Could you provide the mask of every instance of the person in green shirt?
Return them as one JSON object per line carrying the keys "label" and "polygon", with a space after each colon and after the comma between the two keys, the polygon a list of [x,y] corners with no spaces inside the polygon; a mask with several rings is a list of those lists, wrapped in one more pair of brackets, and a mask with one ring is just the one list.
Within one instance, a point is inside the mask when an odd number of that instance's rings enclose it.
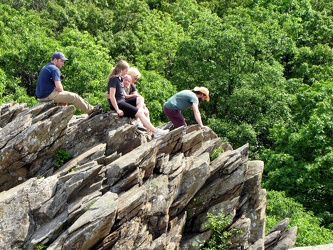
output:
{"label": "person in green shirt", "polygon": [[199,103],[203,101],[209,101],[210,99],[209,94],[209,90],[204,87],[196,87],[192,90],[183,90],[177,93],[168,99],[164,104],[163,108],[164,112],[170,120],[175,128],[183,126],[187,126],[184,116],[181,113],[181,111],[186,109],[192,107],[194,114],[195,119],[201,128],[205,127],[202,122],[200,113],[199,108]]}

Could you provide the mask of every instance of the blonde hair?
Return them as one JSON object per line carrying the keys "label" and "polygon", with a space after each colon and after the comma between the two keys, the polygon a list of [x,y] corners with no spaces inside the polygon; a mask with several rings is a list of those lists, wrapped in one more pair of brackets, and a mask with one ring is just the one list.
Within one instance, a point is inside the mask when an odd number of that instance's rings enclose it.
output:
{"label": "blonde hair", "polygon": [[128,74],[132,77],[133,77],[137,76],[138,78],[142,75],[141,74],[137,68],[133,67],[131,67],[130,69],[129,67],[128,73],[126,74]]}
{"label": "blonde hair", "polygon": [[112,77],[117,77],[121,76],[121,71],[125,69],[129,68],[129,64],[125,61],[124,60],[120,60],[117,64],[116,67],[112,68],[110,74],[108,75],[108,79],[110,79]]}
{"label": "blonde hair", "polygon": [[130,81],[132,77],[131,76],[131,75],[127,74],[123,76],[123,79],[129,78]]}
{"label": "blonde hair", "polygon": [[128,85],[131,85],[132,79],[132,77],[128,74],[127,74],[123,76],[123,81],[124,83],[126,78],[127,80],[127,77],[130,84]]}

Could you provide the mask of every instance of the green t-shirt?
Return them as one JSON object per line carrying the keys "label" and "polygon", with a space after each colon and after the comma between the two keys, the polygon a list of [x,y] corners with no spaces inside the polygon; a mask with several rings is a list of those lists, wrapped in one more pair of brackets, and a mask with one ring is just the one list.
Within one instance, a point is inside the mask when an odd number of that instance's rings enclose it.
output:
{"label": "green t-shirt", "polygon": [[192,103],[199,103],[199,101],[196,94],[194,93],[190,90],[184,90],[177,93],[171,97],[164,103],[164,107],[165,107],[172,110],[184,110],[192,106]]}

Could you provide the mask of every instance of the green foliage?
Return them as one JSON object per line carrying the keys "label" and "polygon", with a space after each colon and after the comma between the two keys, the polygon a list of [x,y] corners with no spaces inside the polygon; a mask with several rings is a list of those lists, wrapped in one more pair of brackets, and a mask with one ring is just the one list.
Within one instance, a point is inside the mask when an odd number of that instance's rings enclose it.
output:
{"label": "green foliage", "polygon": [[[33,96],[35,88],[35,81],[38,74],[35,69],[41,67],[40,63],[46,54],[53,47],[57,47],[56,42],[47,35],[47,28],[36,12],[23,12],[14,10],[5,5],[0,5],[0,11],[2,14],[0,18],[0,26],[4,26],[0,30],[0,41],[2,45],[0,51],[0,68],[6,72],[8,78],[14,79],[18,79],[18,86],[25,88],[26,91],[29,96]],[[14,89],[8,93],[14,95],[16,88],[12,88]],[[48,44],[48,47],[43,45]]]}
{"label": "green foliage", "polygon": [[[330,201],[333,197],[331,192],[332,188],[331,180],[333,176],[332,166],[333,162],[332,134],[333,122],[331,111],[333,107],[332,90],[332,83],[323,83],[321,84],[315,84],[311,87],[307,87],[304,91],[297,95],[293,117],[296,121],[292,123],[287,123],[283,126],[273,126],[271,135],[274,139],[274,150],[264,150],[261,156],[266,165],[266,174],[264,177],[264,186],[271,190],[284,190],[288,196],[293,197],[307,208],[317,214],[331,214],[333,211]],[[331,216],[324,216],[322,223],[327,226],[332,222]]]}
{"label": "green foliage", "polygon": [[290,71],[289,76],[291,77],[304,79],[304,83],[311,85],[321,80],[328,80],[332,78],[333,73],[332,69],[333,57],[333,52],[331,47],[326,44],[319,44],[312,47],[314,48],[308,47],[304,47],[300,48],[294,56],[292,63],[295,67]]}
{"label": "green foliage", "polygon": [[[331,186],[333,157],[332,149],[333,71],[333,1],[291,0],[232,1],[228,0],[132,0],[118,1],[96,0],[3,0],[0,5],[0,103],[13,102],[27,103],[30,107],[36,104],[35,91],[37,77],[40,70],[49,60],[54,51],[63,51],[69,59],[61,70],[65,90],[76,92],[92,104],[102,103],[105,110],[109,109],[104,93],[107,83],[107,75],[119,59],[127,60],[129,64],[138,67],[142,74],[137,86],[139,93],[144,96],[154,125],[159,125],[168,121],[162,110],[163,104],[169,97],[178,91],[199,86],[209,87],[211,102],[199,104],[203,122],[214,130],[223,141],[228,141],[234,148],[250,143],[249,157],[265,161],[263,184],[266,189],[284,191],[288,197],[292,197],[319,218],[322,225],[332,228],[333,219]],[[192,109],[183,112],[188,124],[196,124]]]}
{"label": "green foliage", "polygon": [[47,246],[43,245],[38,245],[33,249],[38,250],[42,250],[47,248]]}
{"label": "green foliage", "polygon": [[207,213],[208,222],[206,223],[205,227],[211,230],[212,230],[212,235],[208,242],[206,242],[204,246],[200,249],[209,250],[218,250],[227,249],[227,247],[231,245],[230,238],[232,235],[239,232],[240,231],[234,228],[233,229],[227,228],[231,225],[231,221],[230,217],[224,215],[222,211],[216,215],[215,215],[211,213]]}
{"label": "green foliage", "polygon": [[321,219],[314,217],[312,212],[306,211],[302,205],[291,198],[287,198],[284,192],[269,191],[267,195],[267,199],[268,203],[267,205],[266,230],[267,232],[280,221],[286,218],[290,218],[290,222],[289,227],[297,226],[298,231],[296,245],[299,246],[310,246],[327,244],[332,243],[333,239],[333,232],[330,230],[321,226]]}
{"label": "green foliage", "polygon": [[63,79],[62,83],[65,89],[69,91],[76,92],[86,100],[93,105],[104,102],[106,107],[107,103],[104,94],[107,84],[107,76],[111,69],[111,65],[107,62],[108,52],[98,44],[92,36],[86,32],[83,34],[77,30],[69,29],[65,29],[61,37],[63,41],[63,46],[66,47],[65,54],[69,60],[65,64],[62,70]]}
{"label": "green foliage", "polygon": [[222,146],[217,147],[219,148],[214,149],[212,153],[211,152],[210,161],[211,161],[215,160],[220,154],[224,152],[224,151]]}
{"label": "green foliage", "polygon": [[8,78],[5,72],[1,69],[0,70],[0,104],[11,102],[15,101],[19,103],[27,103],[27,105],[31,107],[32,106],[36,104],[37,102],[36,98],[27,95],[26,90],[24,87],[19,86],[19,80],[17,79]]}
{"label": "green foliage", "polygon": [[141,42],[141,43],[137,49],[141,52],[140,53],[136,52],[136,59],[135,63],[137,63],[138,67],[156,71],[161,74],[167,76],[172,75],[173,65],[173,61],[177,52],[179,42],[183,40],[184,34],[182,28],[173,22],[171,18],[168,14],[153,10],[145,19],[141,26],[137,28],[136,33]]}
{"label": "green foliage", "polygon": [[56,168],[59,168],[60,167],[65,163],[72,158],[72,155],[69,153],[64,149],[59,149],[56,153],[55,157],[55,161],[53,163]]}
{"label": "green foliage", "polygon": [[75,172],[77,166],[75,166],[73,167],[68,171],[71,172]]}

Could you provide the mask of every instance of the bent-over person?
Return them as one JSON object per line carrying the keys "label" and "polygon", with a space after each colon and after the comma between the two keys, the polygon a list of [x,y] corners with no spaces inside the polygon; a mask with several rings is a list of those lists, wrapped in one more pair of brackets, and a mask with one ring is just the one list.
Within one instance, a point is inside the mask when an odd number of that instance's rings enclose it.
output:
{"label": "bent-over person", "polygon": [[209,101],[210,99],[209,94],[209,90],[204,87],[196,87],[192,90],[184,90],[177,93],[168,99],[164,104],[163,108],[164,112],[170,120],[175,128],[183,126],[187,126],[185,119],[181,112],[181,111],[186,109],[192,107],[195,119],[201,128],[205,127],[202,122],[201,115],[199,109],[199,103],[203,101]]}

